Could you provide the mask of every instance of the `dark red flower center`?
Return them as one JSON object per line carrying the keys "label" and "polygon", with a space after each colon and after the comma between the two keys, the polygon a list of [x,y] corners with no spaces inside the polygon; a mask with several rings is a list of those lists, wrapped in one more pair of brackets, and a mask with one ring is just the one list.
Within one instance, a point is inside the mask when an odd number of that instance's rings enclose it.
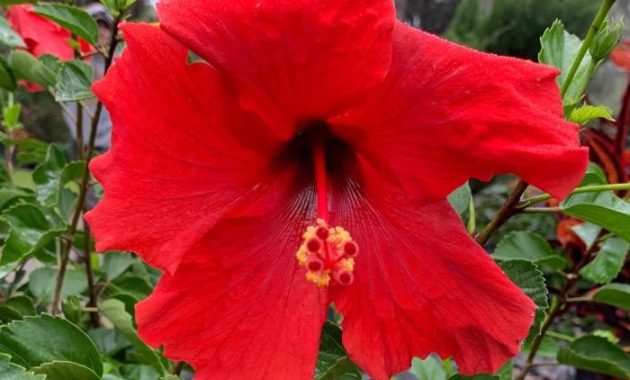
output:
{"label": "dark red flower center", "polygon": [[305,172],[312,172],[315,185],[317,201],[317,220],[315,224],[308,227],[303,236],[303,241],[298,250],[296,256],[299,263],[307,269],[306,276],[307,280],[321,287],[330,285],[332,281],[342,285],[350,285],[353,280],[354,259],[358,253],[358,245],[352,239],[349,233],[341,226],[331,227],[328,223],[329,219],[328,198],[331,180],[342,180],[353,161],[352,152],[348,144],[333,135],[328,124],[320,121],[313,121],[304,124],[304,128],[290,141],[285,152],[281,156],[281,160],[297,161],[304,166]]}

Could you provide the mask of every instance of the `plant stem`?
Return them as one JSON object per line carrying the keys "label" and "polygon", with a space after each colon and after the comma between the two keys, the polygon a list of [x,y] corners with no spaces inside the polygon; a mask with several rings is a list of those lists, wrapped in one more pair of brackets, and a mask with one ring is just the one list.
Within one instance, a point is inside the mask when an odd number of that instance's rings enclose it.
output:
{"label": "plant stem", "polygon": [[95,283],[94,274],[92,266],[90,243],[90,231],[86,223],[84,227],[84,254],[85,266],[88,283],[89,300],[86,307],[93,309],[90,313],[90,319],[92,327],[96,328],[100,326],[100,319],[98,311],[98,303],[97,292],[95,288]]}
{"label": "plant stem", "polygon": [[[88,166],[93,154],[96,135],[100,118],[103,108],[103,104],[99,101],[96,106],[94,116],[91,121],[89,140],[87,150],[85,156],[86,166],[81,180],[77,205],[74,211],[68,231],[68,235],[67,244],[61,255],[55,286],[51,312],[54,315],[60,313],[61,292],[69,260],[70,254],[77,231],[78,223],[84,207],[89,185],[90,172]],[[107,73],[113,61],[117,43],[118,25],[122,19],[120,16],[114,20],[108,55],[105,61],[104,73]]]}
{"label": "plant stem", "polygon": [[508,219],[517,213],[517,206],[519,203],[523,194],[528,186],[527,182],[519,181],[500,209],[495,217],[481,232],[476,238],[477,243],[483,246],[495,231],[501,227]]}
{"label": "plant stem", "polygon": [[615,0],[603,0],[597,13],[592,23],[591,24],[582,44],[566,78],[561,89],[561,94],[563,98],[566,94],[578,70],[581,63],[596,35],[602,26],[611,8],[615,2]]}
{"label": "plant stem", "polygon": [[529,213],[555,213],[562,212],[562,209],[558,207],[528,207],[530,208],[521,209],[520,212]]}
{"label": "plant stem", "polygon": [[[572,195],[576,194],[594,192],[611,191],[626,190],[630,190],[630,182],[626,183],[616,184],[594,185],[579,187],[570,193]],[[519,209],[524,209],[538,203],[549,200],[553,198],[550,194],[543,194],[538,196],[527,199],[522,201],[518,206]]]}

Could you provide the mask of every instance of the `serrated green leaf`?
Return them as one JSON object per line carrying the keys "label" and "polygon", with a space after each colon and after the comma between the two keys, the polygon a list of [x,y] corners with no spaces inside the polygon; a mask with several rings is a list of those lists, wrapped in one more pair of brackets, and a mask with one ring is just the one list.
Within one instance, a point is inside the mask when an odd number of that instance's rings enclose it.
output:
{"label": "serrated green leaf", "polygon": [[11,51],[8,61],[9,66],[17,79],[23,79],[34,82],[46,88],[54,85],[56,80],[56,75],[44,64],[28,52],[19,50]]}
{"label": "serrated green leaf", "polygon": [[[12,48],[19,47],[26,47],[22,39],[10,26],[6,18],[2,15],[0,15],[0,43]],[[0,5],[6,5],[4,1],[0,1]]]}
{"label": "serrated green leaf", "polygon": [[[560,203],[560,207],[566,214],[589,222],[605,228],[628,241],[630,240],[630,204],[616,196],[610,191],[604,191],[600,192],[595,192],[576,194],[572,195]],[[606,179],[600,168],[592,164],[580,186],[599,185],[603,185],[607,183]]]}
{"label": "serrated green leaf", "polygon": [[605,374],[621,378],[630,378],[630,356],[618,347],[604,338],[593,336],[586,336],[577,339],[566,348],[560,350],[557,357],[559,363],[573,366],[579,369],[587,370],[593,372]]}
{"label": "serrated green leaf", "polygon": [[[578,37],[565,31],[564,25],[560,20],[556,20],[544,33],[540,40],[541,44],[541,50],[538,56],[539,62],[553,66],[561,70],[561,74],[558,78],[558,83],[561,89],[567,78],[567,76],[581,46],[582,42]],[[595,63],[588,52],[583,59],[564,97],[564,101],[565,105],[573,105],[578,103],[582,98],[587,84],[595,68]]]}
{"label": "serrated green leaf", "polygon": [[53,3],[42,3],[34,8],[34,12],[55,22],[93,45],[97,44],[98,34],[98,26],[95,20],[85,11],[80,8],[63,4]]}
{"label": "serrated green leaf", "polygon": [[125,336],[134,347],[139,355],[139,362],[150,365],[161,375],[164,375],[165,370],[157,353],[147,346],[142,341],[138,336],[133,325],[132,317],[126,312],[124,303],[115,299],[109,299],[104,301],[100,304],[99,309],[102,315],[112,322],[115,328]]}
{"label": "serrated green leaf", "polygon": [[100,380],[100,377],[91,369],[83,365],[77,363],[65,361],[52,361],[54,362],[45,363],[32,369],[34,373],[45,375],[47,380]]}
{"label": "serrated green leaf", "polygon": [[24,296],[19,296],[8,299],[4,304],[0,305],[0,319],[4,322],[9,322],[13,320],[23,319],[23,317],[27,316],[31,316],[36,314],[36,310],[31,300]]}
{"label": "serrated green leaf", "polygon": [[573,122],[581,125],[593,120],[598,119],[603,119],[611,121],[613,120],[613,111],[609,107],[603,106],[583,105],[583,106],[573,109],[570,114],[568,119]]}
{"label": "serrated green leaf", "polygon": [[[56,268],[47,267],[43,267],[35,270],[30,274],[28,286],[29,291],[39,300],[43,303],[47,304],[52,301],[57,273]],[[87,290],[87,279],[84,271],[69,268],[65,275],[61,293],[62,299],[74,294],[79,294]]]}
{"label": "serrated green leaf", "polygon": [[601,287],[596,291],[592,297],[593,301],[614,306],[623,310],[630,311],[630,285],[615,283],[613,284],[608,284]]}
{"label": "serrated green leaf", "polygon": [[493,259],[505,261],[514,260],[523,260],[532,262],[538,265],[548,266],[555,269],[559,269],[564,267],[566,263],[565,259],[554,251],[547,241],[541,236],[535,233],[526,231],[513,231],[504,237],[498,244],[493,254]]}
{"label": "serrated green leaf", "polygon": [[0,379],[5,380],[45,380],[44,376],[35,374],[29,371],[22,367],[10,362],[10,356],[4,354],[0,354]]}
{"label": "serrated green leaf", "polygon": [[461,215],[468,210],[470,201],[472,196],[471,190],[468,183],[464,184],[455,190],[448,196],[448,200],[451,205],[459,215]]}
{"label": "serrated green leaf", "polygon": [[597,284],[603,284],[611,282],[619,273],[623,266],[627,254],[630,248],[630,244],[626,241],[616,237],[606,239],[594,260],[581,269],[580,274],[585,278]]}
{"label": "serrated green leaf", "polygon": [[18,204],[3,211],[0,215],[0,219],[6,223],[9,227],[9,234],[1,251],[0,262],[0,277],[4,276],[19,264],[23,259],[41,249],[57,236],[65,232],[67,227],[65,221],[61,219],[58,215],[51,210],[47,209],[43,209],[31,204]]}
{"label": "serrated green leaf", "polygon": [[100,355],[91,339],[78,327],[63,319],[43,314],[35,317],[26,317],[22,320],[13,322],[0,328],[0,351],[11,356],[13,362],[28,368],[36,367],[54,361],[67,361],[83,365],[91,369],[98,375],[102,375],[103,370]]}
{"label": "serrated green leaf", "polygon": [[55,94],[55,100],[59,102],[78,101],[92,98],[94,96],[91,90],[93,75],[93,71],[92,66],[82,61],[76,60],[65,62],[58,77]]}
{"label": "serrated green leaf", "polygon": [[75,161],[68,163],[63,153],[54,145],[50,145],[45,160],[32,173],[33,180],[36,185],[37,200],[44,205],[48,207],[53,207],[58,205],[60,201],[60,193],[62,189],[67,183],[81,178],[85,170],[85,162],[81,161]]}
{"label": "serrated green leaf", "polygon": [[527,340],[531,339],[539,334],[541,323],[549,306],[548,301],[548,292],[543,274],[534,263],[523,260],[498,261],[498,263],[509,278],[513,282],[529,297],[533,300],[537,308],[534,321],[531,328]]}

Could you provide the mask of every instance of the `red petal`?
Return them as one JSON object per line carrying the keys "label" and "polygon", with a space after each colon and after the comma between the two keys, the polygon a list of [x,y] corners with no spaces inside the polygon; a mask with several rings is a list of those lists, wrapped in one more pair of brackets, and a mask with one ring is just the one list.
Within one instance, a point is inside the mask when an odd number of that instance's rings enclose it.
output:
{"label": "red petal", "polygon": [[411,194],[427,194],[437,197],[444,196],[471,177],[488,181],[494,174],[512,172],[559,198],[566,196],[581,180],[588,164],[587,148],[579,148],[578,126],[562,120],[562,106],[555,78],[558,73],[555,69],[526,61],[477,52],[398,23],[394,33],[394,50],[391,70],[385,81],[361,108],[332,122],[340,125],[337,132],[354,141],[359,154]]}
{"label": "red petal", "polygon": [[284,138],[290,138],[296,132],[296,124],[309,118],[325,119],[355,102],[366,90],[381,81],[387,73],[391,59],[392,33],[395,16],[392,0],[355,0],[351,1],[323,0],[314,2],[309,0],[284,0],[270,1],[248,0],[167,0],[159,3],[158,10],[163,28],[211,63],[219,67],[237,81],[240,86],[243,106],[256,112]]}
{"label": "red petal", "polygon": [[462,374],[492,373],[519,351],[519,341],[526,336],[533,319],[535,307],[532,301],[508,279],[486,252],[479,247],[466,232],[461,222],[445,200],[421,206],[395,193],[367,198],[349,185],[344,194],[335,198],[337,209],[345,211],[334,217],[332,222],[346,228],[360,247],[360,254],[356,259],[354,283],[347,287],[338,287],[331,300],[343,315],[343,342],[352,360],[377,380],[385,380],[409,367],[413,356],[423,358],[432,353],[437,353],[443,358],[454,357]]}
{"label": "red petal", "polygon": [[91,162],[90,169],[105,188],[105,198],[87,217],[97,241],[97,250],[124,250],[135,251],[151,264],[173,272],[181,257],[214,225],[218,218],[256,184],[262,173],[271,144],[266,142],[263,128],[257,120],[239,110],[237,98],[233,91],[222,83],[216,70],[204,63],[187,64],[187,50],[157,27],[144,24],[127,24],[122,27],[128,46],[104,79],[94,85],[94,91],[110,112],[114,124],[112,150]]}
{"label": "red petal", "polygon": [[188,256],[173,275],[165,274],[152,296],[137,306],[139,333],[144,340],[155,347],[164,344],[166,356],[173,360],[182,360],[192,364],[196,371],[196,380],[216,379],[297,380],[312,380],[318,349],[318,342],[328,302],[325,291],[306,281],[303,268],[298,266],[295,256],[301,235],[314,216],[312,189],[293,191],[283,180],[276,184],[259,190],[255,200],[246,202],[236,215],[222,219],[205,239],[195,247],[196,254]]}
{"label": "red petal", "polygon": [[33,6],[29,4],[23,5],[14,5],[10,7],[7,16],[8,21],[12,27],[22,38],[26,44],[29,50],[34,56],[39,57],[45,54],[49,54],[57,57],[63,60],[68,60],[73,59],[74,55],[73,49],[70,43],[71,37],[71,33],[67,30],[49,20],[38,15],[32,11]]}

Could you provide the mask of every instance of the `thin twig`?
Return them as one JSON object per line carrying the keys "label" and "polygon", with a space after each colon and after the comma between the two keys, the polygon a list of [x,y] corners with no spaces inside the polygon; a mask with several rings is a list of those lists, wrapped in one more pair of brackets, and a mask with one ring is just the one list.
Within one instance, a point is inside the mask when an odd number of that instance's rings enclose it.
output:
{"label": "thin twig", "polygon": [[517,206],[521,199],[522,195],[528,187],[527,183],[523,181],[519,181],[500,209],[495,217],[480,233],[476,238],[477,243],[483,246],[495,231],[499,229],[507,220],[517,213]]}
{"label": "thin twig", "polygon": [[86,306],[95,310],[90,311],[90,320],[92,327],[96,328],[100,326],[100,319],[98,309],[98,303],[97,292],[95,286],[94,272],[92,266],[92,256],[90,246],[90,231],[87,223],[84,227],[84,254],[85,266],[88,283],[88,288],[89,300]]}

